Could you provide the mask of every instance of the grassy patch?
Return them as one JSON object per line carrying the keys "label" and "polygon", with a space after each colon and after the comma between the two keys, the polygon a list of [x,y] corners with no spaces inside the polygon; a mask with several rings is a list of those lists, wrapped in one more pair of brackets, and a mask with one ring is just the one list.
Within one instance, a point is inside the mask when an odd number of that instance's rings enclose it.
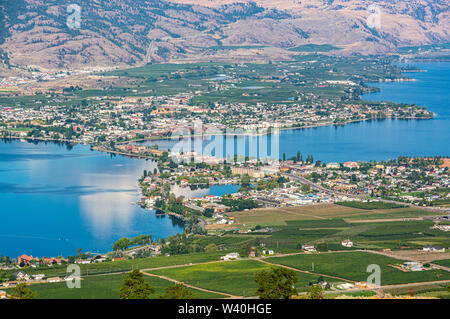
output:
{"label": "grassy patch", "polygon": [[433,236],[434,231],[429,228],[433,226],[433,222],[429,221],[405,221],[401,222],[390,222],[370,223],[364,224],[373,228],[363,232],[357,235],[365,239],[372,240],[405,240],[415,238],[421,238],[429,236]]}
{"label": "grassy patch", "polygon": [[[156,257],[128,260],[80,265],[81,269],[81,276],[87,276],[108,273],[130,271],[133,269],[144,269],[153,268],[176,265],[205,262],[215,260],[219,260],[227,251],[216,251],[218,252],[194,253],[168,256],[166,257],[160,255]],[[44,274],[48,277],[53,277],[57,276],[62,277],[67,276],[66,268],[68,266],[63,265],[59,266],[34,268],[26,268],[22,270],[29,274]],[[13,271],[7,271],[12,273]]]}
{"label": "grassy patch", "polygon": [[450,279],[450,273],[439,270],[431,270],[420,272],[404,272],[389,265],[403,264],[403,261],[384,256],[371,253],[361,252],[342,252],[340,253],[305,254],[283,257],[272,257],[267,259],[268,262],[289,266],[298,269],[312,271],[316,273],[320,273],[355,281],[366,281],[370,274],[366,272],[367,267],[372,264],[380,265],[381,270],[381,284],[386,285],[407,283],[433,281]]}
{"label": "grassy patch", "polygon": [[372,210],[377,209],[390,209],[399,208],[403,208],[406,206],[393,203],[379,202],[365,202],[353,201],[350,201],[346,202],[337,202],[336,204],[338,205],[355,208],[360,209]]}
{"label": "grassy patch", "polygon": [[236,212],[232,214],[239,224],[258,224],[275,225],[286,224],[287,221],[302,220],[302,221],[309,220],[318,220],[343,218],[357,214],[365,213],[365,211],[332,204],[326,204],[322,205],[301,206],[297,207],[258,209],[242,212]]}
{"label": "grassy patch", "polygon": [[[150,273],[166,276],[192,285],[198,287],[240,296],[255,296],[257,285],[254,280],[255,274],[260,271],[270,269],[272,266],[253,260],[243,260],[241,261],[234,261],[177,268],[154,270]],[[297,287],[301,290],[305,290],[309,283],[317,280],[318,276],[298,273],[298,282]]]}
{"label": "grassy patch", "polygon": [[[117,274],[115,275],[107,275],[95,276],[84,278],[81,282],[81,288],[77,289],[76,288],[70,289],[67,286],[65,282],[59,283],[34,284],[29,286],[32,290],[36,292],[38,299],[119,299],[118,292],[123,283],[125,274]],[[155,292],[150,298],[158,298],[158,295],[162,294],[165,288],[174,284],[166,280],[158,278],[145,276],[145,281],[148,282],[151,287],[155,288]],[[201,291],[188,288],[194,293],[196,298],[220,298],[225,296]]]}
{"label": "grassy patch", "polygon": [[342,219],[327,219],[325,220],[313,220],[291,221],[286,221],[287,225],[290,226],[295,227],[299,227],[300,229],[319,228],[338,228],[351,227],[351,225],[346,222]]}
{"label": "grassy patch", "polygon": [[436,213],[431,211],[406,207],[408,208],[384,209],[371,210],[367,213],[362,213],[358,215],[351,216],[345,218],[348,220],[370,220],[383,219],[416,218],[426,216],[436,215]]}

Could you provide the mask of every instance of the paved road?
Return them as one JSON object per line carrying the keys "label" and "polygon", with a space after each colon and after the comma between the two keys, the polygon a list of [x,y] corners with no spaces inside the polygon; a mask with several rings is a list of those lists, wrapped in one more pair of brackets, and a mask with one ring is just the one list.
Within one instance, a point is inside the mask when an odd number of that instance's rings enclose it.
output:
{"label": "paved road", "polygon": [[299,181],[304,184],[311,186],[311,188],[329,194],[333,195],[344,196],[357,199],[361,199],[365,198],[365,196],[350,194],[340,192],[328,189],[321,186],[309,180],[302,176],[292,174],[288,173],[282,173],[281,175],[288,178]]}

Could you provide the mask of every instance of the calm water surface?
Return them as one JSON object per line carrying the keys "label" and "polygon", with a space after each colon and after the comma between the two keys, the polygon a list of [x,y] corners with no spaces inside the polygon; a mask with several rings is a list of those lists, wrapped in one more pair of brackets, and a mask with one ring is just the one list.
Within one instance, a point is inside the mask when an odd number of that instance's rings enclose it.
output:
{"label": "calm water surface", "polygon": [[[365,95],[364,100],[414,103],[420,106],[424,106],[437,114],[436,118],[429,120],[392,120],[370,121],[348,124],[344,126],[332,126],[304,129],[282,130],[279,139],[279,157],[285,152],[287,157],[295,156],[298,150],[306,157],[307,154],[313,154],[315,160],[320,160],[324,162],[370,160],[384,160],[394,158],[403,155],[417,156],[440,155],[450,155],[450,63],[421,63],[413,64],[428,72],[407,73],[409,76],[417,80],[413,82],[399,82],[370,84],[380,88],[382,92]],[[234,152],[242,156],[243,151],[239,151],[237,145],[242,142],[243,137],[239,137],[235,143],[234,149],[224,151],[223,154],[233,157]],[[163,149],[170,149],[176,141],[167,141],[145,142],[150,145],[157,144]],[[248,145],[247,147],[245,153],[248,154]],[[210,142],[206,140],[205,145]]]}
{"label": "calm water surface", "polygon": [[107,154],[91,151],[88,147],[80,145],[69,150],[64,146],[51,143],[43,143],[35,144],[17,141],[8,143],[0,142],[0,254],[15,257],[19,254],[25,253],[39,256],[76,255],[76,249],[81,248],[85,251],[102,252],[110,250],[114,241],[125,236],[131,237],[143,234],[151,234],[155,237],[165,237],[183,231],[183,227],[168,217],[157,217],[152,211],[144,210],[135,204],[139,197],[137,182],[144,169],[153,171],[154,162],[121,157],[111,157]]}

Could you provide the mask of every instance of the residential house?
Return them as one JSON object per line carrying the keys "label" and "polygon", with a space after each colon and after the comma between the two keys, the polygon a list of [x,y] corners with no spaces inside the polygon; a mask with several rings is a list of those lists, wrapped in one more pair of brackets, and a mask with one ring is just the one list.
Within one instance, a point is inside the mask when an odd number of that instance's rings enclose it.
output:
{"label": "residential house", "polygon": [[302,245],[302,250],[306,251],[307,252],[314,252],[316,251],[316,247],[315,249],[314,245],[313,245],[306,244]]}
{"label": "residential house", "polygon": [[354,284],[348,283],[344,283],[337,285],[338,290],[339,289],[346,290],[352,289],[354,288]]}
{"label": "residential house", "polygon": [[61,282],[61,279],[58,277],[50,277],[52,278],[48,278],[47,281],[49,283],[56,283]]}
{"label": "residential house", "polygon": [[43,279],[45,276],[45,274],[35,274],[37,275],[32,275],[32,276],[34,280],[38,280],[38,281]]}
{"label": "residential house", "polygon": [[30,276],[22,271],[17,272],[13,273],[13,274],[19,282],[20,281],[26,281],[30,280]]}
{"label": "residential house", "polygon": [[345,240],[341,242],[341,245],[345,247],[349,247],[347,248],[353,247],[354,243],[350,240]]}
{"label": "residential house", "polygon": [[440,246],[426,246],[421,250],[429,252],[445,252],[445,248],[444,248]]}
{"label": "residential house", "polygon": [[227,260],[238,259],[239,257],[239,253],[233,252],[235,253],[229,253],[226,255],[221,257],[222,260]]}

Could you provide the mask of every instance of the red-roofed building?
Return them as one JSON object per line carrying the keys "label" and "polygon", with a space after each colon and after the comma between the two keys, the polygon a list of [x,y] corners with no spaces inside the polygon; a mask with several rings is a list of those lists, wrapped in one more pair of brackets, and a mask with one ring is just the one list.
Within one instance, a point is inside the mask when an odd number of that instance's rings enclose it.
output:
{"label": "red-roofed building", "polygon": [[60,265],[62,261],[65,261],[67,264],[68,260],[62,258],[62,259],[51,257],[49,258],[42,258],[41,261],[43,264],[50,265],[56,264]]}
{"label": "red-roofed building", "polygon": [[33,260],[37,262],[39,262],[39,258],[35,257],[34,258],[31,254],[30,256],[23,254],[17,258],[17,262],[19,266],[31,265],[29,264],[31,264]]}

